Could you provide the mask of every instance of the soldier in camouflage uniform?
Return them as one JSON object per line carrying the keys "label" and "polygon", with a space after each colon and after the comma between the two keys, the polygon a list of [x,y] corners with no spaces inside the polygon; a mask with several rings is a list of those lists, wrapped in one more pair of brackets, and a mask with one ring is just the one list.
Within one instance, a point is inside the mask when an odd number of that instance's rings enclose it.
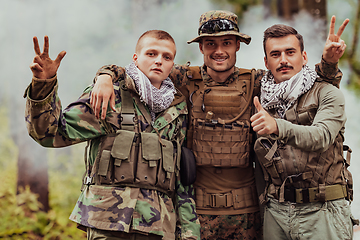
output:
{"label": "soldier in camouflage uniform", "polygon": [[34,46],[36,55],[30,67],[33,73],[32,82],[27,89],[26,119],[29,135],[44,147],[63,147],[82,142],[88,141],[89,153],[85,156],[86,172],[81,194],[69,219],[78,223],[80,228],[87,231],[89,239],[200,239],[200,225],[196,214],[192,186],[182,186],[179,175],[179,150],[185,137],[186,129],[187,108],[184,96],[175,88],[168,76],[173,66],[176,49],[174,40],[166,31],[151,30],[143,34],[139,39],[132,63],[122,70],[121,82],[114,85],[116,102],[115,111],[107,111],[105,120],[96,119],[90,104],[90,98],[93,86],[87,87],[79,99],[62,111],[61,103],[57,93],[58,85],[56,73],[65,52],[61,52],[53,62],[48,55],[49,44],[47,35],[44,40],[44,50],[41,54],[36,36],[34,39]]}
{"label": "soldier in camouflage uniform", "polygon": [[[251,39],[248,35],[239,32],[236,15],[227,11],[209,11],[200,16],[198,36],[187,43],[198,42],[200,51],[204,56],[204,65],[200,67],[194,67],[187,65],[175,65],[170,75],[171,79],[187,98],[189,113],[189,128],[187,134],[187,146],[193,150],[197,163],[197,177],[194,184],[195,192],[196,209],[201,223],[201,239],[261,239],[261,219],[256,189],[253,165],[254,160],[250,154],[253,144],[250,128],[250,120],[252,109],[252,97],[259,93],[260,81],[265,73],[265,70],[249,70],[235,67],[236,59],[236,53],[240,48],[240,41],[249,44]],[[112,95],[110,74],[115,85],[122,73],[119,68],[114,65],[108,65],[101,68],[98,72],[99,79],[94,88],[93,102],[99,103],[94,108],[97,116],[101,107],[106,109],[108,99]],[[328,57],[331,46],[327,43],[324,49],[323,60],[316,67],[317,73],[332,84],[338,85],[342,75],[337,66],[337,60],[333,61]],[[330,38],[327,42],[334,42]]]}

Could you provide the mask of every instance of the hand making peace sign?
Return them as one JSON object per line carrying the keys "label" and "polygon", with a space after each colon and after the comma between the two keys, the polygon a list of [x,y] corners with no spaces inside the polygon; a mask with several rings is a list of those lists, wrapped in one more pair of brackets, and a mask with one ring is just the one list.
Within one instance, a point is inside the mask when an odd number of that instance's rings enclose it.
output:
{"label": "hand making peace sign", "polygon": [[33,37],[34,48],[36,56],[34,57],[33,61],[30,65],[30,68],[33,73],[33,76],[39,79],[49,79],[55,76],[58,68],[59,68],[61,60],[65,56],[66,52],[64,51],[60,52],[55,60],[52,60],[49,56],[48,51],[49,53],[49,40],[48,36],[44,36],[44,48],[42,53],[40,52],[40,48],[39,46],[37,37]]}
{"label": "hand making peace sign", "polygon": [[329,32],[325,45],[323,52],[323,58],[326,62],[335,63],[339,61],[345,50],[346,46],[345,42],[340,38],[346,26],[349,22],[349,19],[345,19],[341,26],[339,28],[336,34],[334,34],[335,27],[336,17],[333,15],[331,19]]}

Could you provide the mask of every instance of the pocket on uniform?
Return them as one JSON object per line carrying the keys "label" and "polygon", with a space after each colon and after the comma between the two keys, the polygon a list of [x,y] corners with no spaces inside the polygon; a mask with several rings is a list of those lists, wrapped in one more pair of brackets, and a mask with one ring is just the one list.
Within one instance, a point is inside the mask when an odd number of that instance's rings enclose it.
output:
{"label": "pocket on uniform", "polygon": [[162,155],[162,161],[160,161],[160,164],[158,172],[157,180],[157,186],[165,190],[170,190],[171,192],[174,188],[175,174],[174,175],[175,170],[175,166],[176,162],[174,158],[174,147],[172,142],[167,140],[162,139],[161,151]]}
{"label": "pocket on uniform", "polygon": [[156,182],[156,178],[159,162],[161,158],[161,149],[158,137],[158,135],[154,133],[146,133],[142,132],[140,135],[141,137],[141,146],[139,150],[139,160],[137,164],[136,178],[136,182],[147,185],[155,186]]}
{"label": "pocket on uniform", "polygon": [[111,151],[111,155],[114,159],[114,183],[132,183],[134,180],[134,162],[135,148],[134,144],[135,132],[123,130],[118,130]]}

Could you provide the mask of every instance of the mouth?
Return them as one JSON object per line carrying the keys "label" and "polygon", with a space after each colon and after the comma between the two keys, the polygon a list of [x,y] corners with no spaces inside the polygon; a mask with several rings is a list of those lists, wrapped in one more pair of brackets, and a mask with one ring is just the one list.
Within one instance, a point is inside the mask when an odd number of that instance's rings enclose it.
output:
{"label": "mouth", "polygon": [[162,73],[163,71],[159,68],[153,68],[152,71],[158,73]]}
{"label": "mouth", "polygon": [[293,69],[293,67],[289,66],[282,66],[280,67],[275,71],[280,72],[286,72]]}
{"label": "mouth", "polygon": [[213,60],[219,63],[220,63],[225,61],[229,58],[225,56],[219,56],[215,57],[211,57]]}

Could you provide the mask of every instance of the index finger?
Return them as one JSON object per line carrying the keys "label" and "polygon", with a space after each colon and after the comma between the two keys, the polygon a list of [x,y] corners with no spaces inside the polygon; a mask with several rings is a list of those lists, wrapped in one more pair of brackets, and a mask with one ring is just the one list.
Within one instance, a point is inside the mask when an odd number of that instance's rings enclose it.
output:
{"label": "index finger", "polygon": [[340,37],[345,29],[350,20],[349,19],[345,19],[341,26],[339,28],[337,34],[338,37]]}
{"label": "index finger", "polygon": [[329,35],[333,35],[334,34],[335,26],[336,18],[334,14],[331,18],[329,31]]}
{"label": "index finger", "polygon": [[34,50],[36,55],[40,55],[40,50],[37,37],[35,35],[33,38],[34,48]]}

